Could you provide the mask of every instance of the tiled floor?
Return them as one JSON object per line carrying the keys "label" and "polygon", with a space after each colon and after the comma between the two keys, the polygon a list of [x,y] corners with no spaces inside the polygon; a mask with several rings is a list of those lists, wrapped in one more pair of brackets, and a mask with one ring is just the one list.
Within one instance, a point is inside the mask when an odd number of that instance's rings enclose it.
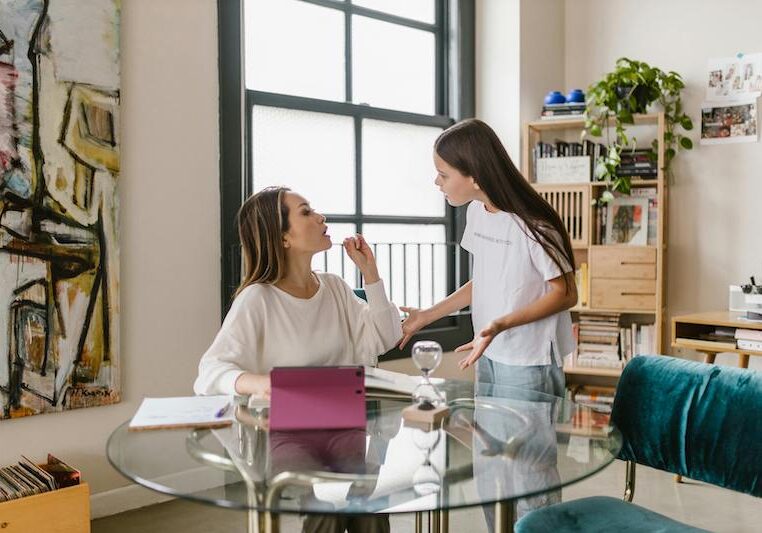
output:
{"label": "tiled floor", "polygon": [[[643,467],[638,467],[635,503],[691,525],[722,533],[749,533],[762,531],[762,500],[704,484],[688,481],[681,484],[674,483],[673,475]],[[191,502],[177,500],[92,521],[93,533],[181,532],[186,533],[233,533],[246,531],[246,516],[244,512],[227,510]],[[601,473],[564,490],[564,501],[594,495],[620,496],[624,485],[624,464],[616,462]],[[487,531],[481,509],[467,509],[450,513],[450,531],[454,533],[463,532],[478,533]],[[413,517],[409,515],[396,515],[391,518],[392,532],[412,532],[414,528]],[[285,516],[280,522],[283,533],[300,532],[298,518]]]}

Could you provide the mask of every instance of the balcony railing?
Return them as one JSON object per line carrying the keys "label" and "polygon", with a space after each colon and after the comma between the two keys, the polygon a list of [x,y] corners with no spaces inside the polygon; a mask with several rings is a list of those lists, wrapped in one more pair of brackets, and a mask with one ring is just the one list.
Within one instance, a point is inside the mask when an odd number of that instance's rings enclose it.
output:
{"label": "balcony railing", "polygon": [[[387,296],[398,306],[426,308],[441,300],[460,286],[460,280],[465,278],[461,274],[462,254],[468,255],[457,243],[396,243],[370,243],[377,261],[380,276],[384,280]],[[312,267],[318,271],[328,272],[341,276],[351,287],[361,287],[361,280],[359,271],[343,250],[341,244],[334,244],[332,248],[314,257]],[[470,279],[471,260],[469,255],[468,267],[468,275],[465,279]]]}

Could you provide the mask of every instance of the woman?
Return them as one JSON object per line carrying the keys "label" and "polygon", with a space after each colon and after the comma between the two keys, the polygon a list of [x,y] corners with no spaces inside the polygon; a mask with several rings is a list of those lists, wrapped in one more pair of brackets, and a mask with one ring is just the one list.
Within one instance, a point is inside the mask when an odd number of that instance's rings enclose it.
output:
{"label": "woman", "polygon": [[270,187],[252,196],[242,206],[238,215],[238,226],[245,264],[245,274],[221,329],[200,362],[194,389],[197,394],[246,394],[267,397],[270,389],[269,372],[275,366],[368,364],[374,356],[387,352],[402,336],[398,309],[387,299],[372,251],[360,234],[343,240],[344,249],[363,275],[368,303],[361,302],[341,278],[333,274],[312,272],[312,256],[330,249],[332,243],[325,224],[325,217],[312,209],[306,199],[286,188]]}

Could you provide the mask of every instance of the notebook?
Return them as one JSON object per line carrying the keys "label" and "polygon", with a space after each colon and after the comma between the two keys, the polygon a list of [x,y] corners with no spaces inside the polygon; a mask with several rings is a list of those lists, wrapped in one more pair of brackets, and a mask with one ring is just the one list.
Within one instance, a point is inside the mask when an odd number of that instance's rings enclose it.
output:
{"label": "notebook", "polygon": [[128,429],[132,431],[136,430],[157,429],[190,428],[200,427],[207,428],[218,428],[231,425],[234,419],[233,398],[226,395],[212,396],[172,397],[164,398],[144,398],[138,410],[130,422]]}
{"label": "notebook", "polygon": [[366,417],[364,371],[363,366],[330,366],[326,367],[276,367],[271,372],[270,429],[276,431],[293,430],[366,428]]}

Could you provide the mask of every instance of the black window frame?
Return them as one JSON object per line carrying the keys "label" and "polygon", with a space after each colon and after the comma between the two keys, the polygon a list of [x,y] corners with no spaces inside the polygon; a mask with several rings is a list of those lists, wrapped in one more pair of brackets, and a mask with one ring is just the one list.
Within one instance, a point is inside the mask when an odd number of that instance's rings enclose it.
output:
{"label": "black window frame", "polygon": [[[465,209],[447,206],[444,217],[432,217],[369,215],[362,213],[362,120],[369,119],[445,128],[457,121],[475,116],[475,47],[474,43],[475,11],[474,0],[435,0],[435,20],[433,24],[402,17],[337,0],[299,0],[304,2],[342,11],[345,17],[345,102],[339,102],[252,90],[245,87],[243,52],[244,25],[243,6],[246,0],[218,0],[220,129],[220,195],[221,217],[221,306],[223,319],[228,310],[240,278],[240,245],[235,225],[235,216],[243,202],[251,193],[252,160],[251,156],[252,112],[255,105],[334,114],[353,118],[355,134],[355,212],[351,214],[328,214],[328,222],[355,224],[360,232],[364,223],[444,224],[447,242],[459,241],[465,223]],[[380,108],[352,103],[351,19],[353,15],[363,15],[374,19],[431,32],[435,35],[435,73],[436,79],[435,116]],[[472,335],[470,316],[463,314],[445,318],[431,325],[416,336],[439,341],[447,350],[470,339]],[[448,268],[447,290],[449,294],[469,279],[468,254],[453,254],[447,256]],[[407,357],[399,350],[395,349],[385,355],[385,359]]]}

